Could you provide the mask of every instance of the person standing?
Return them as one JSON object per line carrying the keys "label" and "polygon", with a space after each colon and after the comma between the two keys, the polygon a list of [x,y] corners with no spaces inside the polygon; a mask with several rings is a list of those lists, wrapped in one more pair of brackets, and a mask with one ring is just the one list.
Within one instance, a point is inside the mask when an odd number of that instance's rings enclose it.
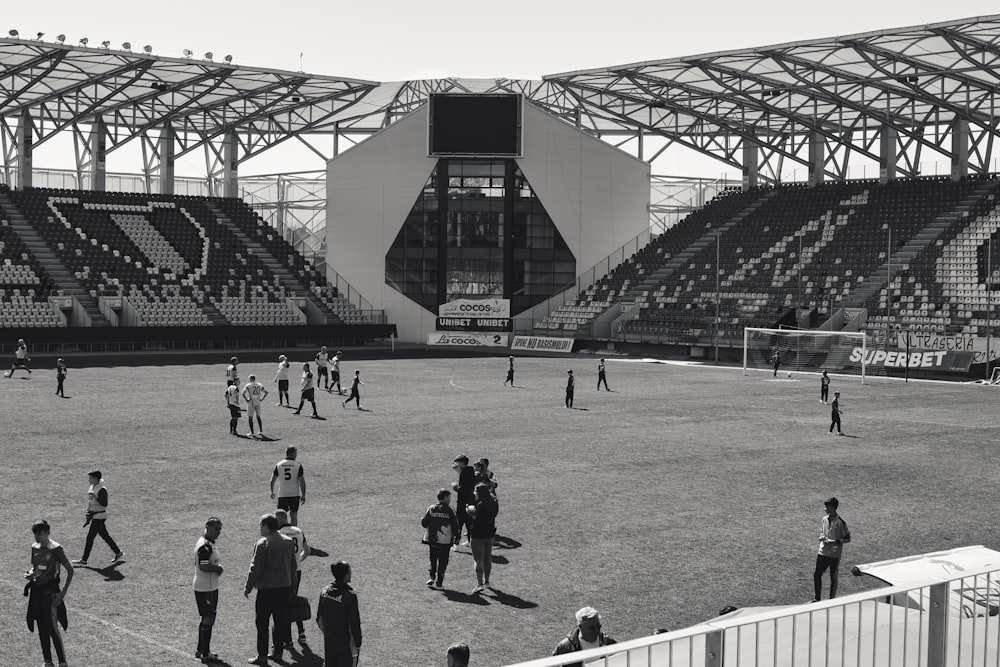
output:
{"label": "person standing", "polygon": [[344,393],[340,382],[340,362],[342,353],[341,351],[337,351],[332,360],[331,379],[331,391],[335,386],[338,395],[342,395]]}
{"label": "person standing", "polygon": [[572,408],[573,404],[575,385],[575,380],[572,370],[568,370],[565,401],[565,408]]}
{"label": "person standing", "polygon": [[231,435],[238,435],[237,428],[242,411],[240,405],[240,392],[238,386],[234,384],[228,384],[225,393],[227,406],[230,416],[229,431]]}
{"label": "person standing", "polygon": [[470,660],[470,649],[468,645],[464,643],[455,643],[448,647],[446,655],[447,663],[447,667],[468,667]]}
{"label": "person standing", "polygon": [[771,360],[773,368],[773,377],[777,377],[776,376],[781,364],[781,356],[779,351],[776,347],[771,357]]}
{"label": "person standing", "polygon": [[274,381],[278,384],[279,402],[274,406],[279,407],[283,405],[283,400],[286,407],[291,407],[288,391],[289,385],[289,371],[290,365],[285,355],[279,355],[278,365]]}
{"label": "person standing", "polygon": [[601,357],[599,364],[598,371],[598,375],[597,390],[599,391],[603,382],[606,391],[610,391],[607,384],[606,376],[605,359]]}
{"label": "person standing", "polygon": [[829,431],[832,435],[834,426],[836,426],[838,435],[843,435],[841,428],[841,415],[842,413],[839,402],[840,392],[835,392],[833,402],[831,405],[831,423]]}
{"label": "person standing", "polygon": [[[37,623],[45,667],[53,667],[51,649],[55,647],[59,667],[67,667],[64,644],[59,626],[66,630],[68,624],[65,605],[63,601],[74,575],[74,569],[68,560],[61,545],[50,538],[51,529],[47,521],[42,520],[33,524],[31,528],[35,540],[31,547],[31,568],[24,574],[28,582],[25,588],[25,594],[28,598],[27,623],[31,631]],[[66,569],[66,585],[60,590],[60,569]]]}
{"label": "person standing", "polygon": [[109,565],[115,565],[124,561],[124,554],[110,535],[106,527],[107,513],[109,498],[107,486],[100,470],[95,470],[87,474],[90,485],[88,491],[88,504],[87,508],[85,526],[90,526],[86,539],[84,552],[82,558],[72,561],[72,564],[86,566],[90,556],[96,536],[100,535],[115,555]]}
{"label": "person standing", "polygon": [[262,383],[257,382],[255,374],[250,374],[248,378],[248,382],[244,387],[241,394],[247,404],[247,411],[251,437],[255,437],[254,425],[255,416],[260,436],[264,436],[263,432],[261,414],[263,401],[269,393]]}
{"label": "person standing", "polygon": [[[451,484],[457,495],[457,516],[459,523],[458,537],[461,538],[461,532],[463,525],[466,529],[468,539],[471,522],[466,509],[475,502],[475,495],[476,477],[474,468],[469,465],[469,457],[463,454],[455,458],[452,466],[458,474],[458,481]],[[471,543],[468,541],[460,544],[460,539],[456,543],[456,547]]]}
{"label": "person standing", "polygon": [[826,370],[824,370],[821,377],[821,402],[825,404],[828,402],[830,379]]}
{"label": "person standing", "polygon": [[[287,511],[279,508],[275,513],[279,526],[278,532],[291,540],[295,551],[296,573],[292,594],[297,596],[302,576],[301,564],[310,554],[310,549],[303,531],[299,528],[290,524]],[[306,636],[303,621],[296,621],[298,632],[298,640],[301,645],[306,642]],[[291,649],[292,645],[290,640],[285,648]],[[287,636],[291,637],[290,627]]]}
{"label": "person standing", "polygon": [[292,413],[296,415],[300,414],[303,406],[307,400],[312,406],[313,412],[312,417],[319,417],[317,410],[315,400],[314,377],[311,371],[308,363],[303,363],[303,371],[300,384],[300,402],[298,408]]}
{"label": "person standing", "polygon": [[477,586],[472,590],[473,595],[480,593],[486,588],[492,588],[490,582],[492,551],[496,530],[496,519],[499,509],[497,500],[490,492],[489,486],[485,484],[478,484],[475,488],[476,502],[474,506],[470,506],[467,510],[471,520],[470,535],[471,547],[475,563]]}
{"label": "person standing", "polygon": [[[298,450],[294,447],[290,446],[285,449],[285,458],[278,462],[274,468],[270,483],[271,499],[274,500],[277,496],[277,508],[288,511],[291,526],[297,526],[297,512],[301,504],[305,504],[306,498],[306,483],[304,477],[304,468],[296,459]],[[277,493],[275,487],[277,481]]]}
{"label": "person standing", "polygon": [[331,565],[331,572],[335,581],[322,589],[317,606],[316,621],[324,635],[325,667],[357,667],[362,641],[362,635],[358,599],[350,585],[351,577],[351,566],[343,560]]}
{"label": "person standing", "polygon": [[349,397],[342,402],[342,407],[346,408],[346,404],[354,400],[356,401],[357,409],[362,410],[360,403],[359,386],[363,386],[364,384],[360,379],[360,371],[356,369],[354,372],[354,377],[352,383]]}
{"label": "person standing", "polygon": [[835,598],[838,586],[838,570],[844,544],[851,542],[851,534],[845,521],[838,515],[839,501],[835,496],[824,501],[825,515],[821,521],[821,529],[819,537],[819,547],[814,574],[814,593],[813,602],[820,601],[822,592],[822,575],[829,568],[830,574],[830,599]]}
{"label": "person standing", "polygon": [[495,480],[494,472],[489,469],[489,459],[482,457],[473,464],[473,468],[475,473],[476,484],[483,483],[488,486],[492,495],[496,498],[496,491],[497,483]]}
{"label": "person standing", "polygon": [[[575,614],[577,626],[564,638],[556,645],[553,655],[561,655],[600,647],[615,644],[616,640],[603,634],[600,614],[594,608],[587,606],[578,610]],[[582,663],[576,663],[565,667],[582,667]]]}
{"label": "person standing", "polygon": [[198,640],[195,657],[205,663],[217,661],[218,655],[211,652],[211,641],[213,628],[217,615],[219,591],[219,579],[223,572],[218,552],[215,544],[220,535],[222,527],[221,519],[213,516],[206,521],[203,534],[197,541],[195,547],[195,573],[193,581],[193,589],[200,620],[198,630]]}
{"label": "person standing", "polygon": [[238,358],[234,356],[230,358],[230,363],[227,367],[226,374],[227,385],[239,386],[238,365]]}
{"label": "person standing", "polygon": [[450,506],[451,500],[451,492],[444,488],[437,492],[437,503],[428,507],[421,519],[421,526],[425,529],[423,541],[429,548],[429,578],[425,584],[429,587],[443,588],[443,582],[449,561],[451,547],[458,542],[461,528],[456,515]]}
{"label": "person standing", "polygon": [[57,361],[56,371],[57,387],[55,394],[65,398],[64,391],[64,383],[67,373],[67,368],[63,358],[59,358]]}
{"label": "person standing", "polygon": [[[257,588],[255,604],[255,621],[257,633],[257,655],[247,663],[262,666],[267,665],[269,658],[281,663],[284,648],[291,640],[288,633],[290,626],[281,616],[293,588],[296,568],[293,546],[290,540],[278,532],[278,521],[274,514],[265,514],[260,519],[260,538],[255,545],[244,589],[244,596],[248,598],[252,589]],[[271,618],[273,622],[272,637],[274,650],[268,655],[268,632]]]}
{"label": "person standing", "polygon": [[317,369],[316,388],[320,390],[320,380],[324,381],[325,385],[322,388],[328,391],[330,387],[329,374],[329,365],[330,357],[328,352],[326,346],[322,346],[315,357],[315,361]]}
{"label": "person standing", "polygon": [[16,369],[25,369],[30,375],[32,372],[26,363],[32,361],[28,355],[27,347],[24,339],[18,339],[17,348],[15,352],[15,358],[12,364],[11,369],[7,377],[12,378]]}
{"label": "person standing", "polygon": [[510,355],[508,361],[509,363],[506,378],[503,385],[505,385],[509,382],[511,387],[514,387],[514,357]]}

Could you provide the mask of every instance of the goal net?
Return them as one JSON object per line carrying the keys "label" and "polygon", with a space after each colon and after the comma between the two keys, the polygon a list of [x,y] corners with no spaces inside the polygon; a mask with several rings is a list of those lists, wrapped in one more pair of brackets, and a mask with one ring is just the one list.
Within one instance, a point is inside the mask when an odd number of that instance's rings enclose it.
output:
{"label": "goal net", "polygon": [[778,377],[787,377],[788,373],[802,372],[819,373],[825,370],[832,374],[860,376],[863,384],[867,371],[868,353],[865,333],[782,329],[745,328],[744,333],[744,375],[748,375],[751,370],[774,372],[776,363]]}

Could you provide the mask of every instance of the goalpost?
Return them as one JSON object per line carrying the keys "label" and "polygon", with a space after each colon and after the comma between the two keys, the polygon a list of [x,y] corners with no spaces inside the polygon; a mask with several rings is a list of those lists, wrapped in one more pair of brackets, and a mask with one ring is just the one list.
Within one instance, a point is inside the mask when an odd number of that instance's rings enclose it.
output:
{"label": "goalpost", "polygon": [[744,328],[743,375],[748,375],[751,370],[774,372],[774,356],[778,355],[778,377],[794,372],[820,373],[825,370],[836,375],[859,375],[863,384],[867,373],[868,351],[865,334],[860,332],[840,332],[786,329]]}

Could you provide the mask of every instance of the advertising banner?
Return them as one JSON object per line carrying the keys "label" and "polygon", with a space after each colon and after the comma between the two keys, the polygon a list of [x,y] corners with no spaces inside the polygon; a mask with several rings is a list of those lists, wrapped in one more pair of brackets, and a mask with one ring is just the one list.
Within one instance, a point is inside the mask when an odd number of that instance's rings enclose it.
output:
{"label": "advertising banner", "polygon": [[461,332],[440,332],[428,334],[428,345],[439,346],[489,347],[507,347],[509,337],[504,334],[485,334]]}
{"label": "advertising banner", "polygon": [[465,318],[474,317],[507,319],[511,318],[510,309],[510,299],[488,298],[490,299],[457,299],[440,305],[438,315],[443,318]]}
{"label": "advertising banner", "polygon": [[538,351],[568,353],[572,352],[574,338],[558,338],[527,336],[515,336],[511,348],[513,350]]}
{"label": "advertising banner", "polygon": [[455,317],[438,317],[436,320],[436,329],[439,331],[463,331],[510,332],[512,329],[512,320],[507,318]]}
{"label": "advertising banner", "polygon": [[868,367],[905,368],[948,372],[967,373],[973,361],[974,352],[968,351],[925,350],[916,349],[905,350],[897,349],[863,351],[861,347],[855,347],[850,356],[850,362],[860,363],[863,358]]}

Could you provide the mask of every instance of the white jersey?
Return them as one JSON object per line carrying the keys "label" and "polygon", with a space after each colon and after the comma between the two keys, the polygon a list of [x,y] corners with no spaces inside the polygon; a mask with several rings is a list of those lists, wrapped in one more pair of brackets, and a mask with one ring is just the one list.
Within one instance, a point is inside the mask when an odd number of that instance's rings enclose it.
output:
{"label": "white jersey", "polygon": [[236,365],[230,363],[226,370],[226,376],[227,382],[231,382],[235,383],[238,382],[238,370]]}
{"label": "white jersey", "polygon": [[289,378],[289,370],[290,364],[286,361],[279,363],[276,373],[275,380],[280,381],[285,380],[286,382]]}
{"label": "white jersey", "polygon": [[314,377],[312,371],[305,371],[302,375],[300,388],[303,392],[314,388]]}
{"label": "white jersey", "polygon": [[218,589],[220,574],[213,572],[208,572],[200,569],[199,565],[217,565],[221,562],[214,543],[203,536],[195,544],[195,574],[193,582],[193,589],[198,592],[210,592]]}
{"label": "white jersey", "polygon": [[278,532],[292,540],[293,545],[295,549],[295,555],[297,570],[301,570],[301,562],[304,549],[306,545],[306,541],[302,530],[296,526],[290,525],[280,527]]}
{"label": "white jersey", "polygon": [[299,485],[299,479],[304,477],[304,471],[302,465],[293,459],[284,459],[276,464],[273,475],[278,479],[276,497],[299,497],[301,493]]}
{"label": "white jersey", "polygon": [[227,404],[233,406],[240,406],[240,394],[239,389],[236,385],[227,386],[226,393]]}
{"label": "white jersey", "polygon": [[327,367],[329,360],[329,356],[328,352],[322,351],[316,354],[316,363],[318,367]]}
{"label": "white jersey", "polygon": [[22,361],[27,358],[27,348],[25,344],[20,344],[16,351],[16,358]]}
{"label": "white jersey", "polygon": [[332,368],[333,372],[339,373],[340,368],[339,370],[340,359],[339,355],[333,357]]}
{"label": "white jersey", "polygon": [[243,398],[250,404],[257,406],[259,406],[268,393],[267,389],[260,383],[255,381],[253,382],[248,382],[244,387],[242,393]]}

